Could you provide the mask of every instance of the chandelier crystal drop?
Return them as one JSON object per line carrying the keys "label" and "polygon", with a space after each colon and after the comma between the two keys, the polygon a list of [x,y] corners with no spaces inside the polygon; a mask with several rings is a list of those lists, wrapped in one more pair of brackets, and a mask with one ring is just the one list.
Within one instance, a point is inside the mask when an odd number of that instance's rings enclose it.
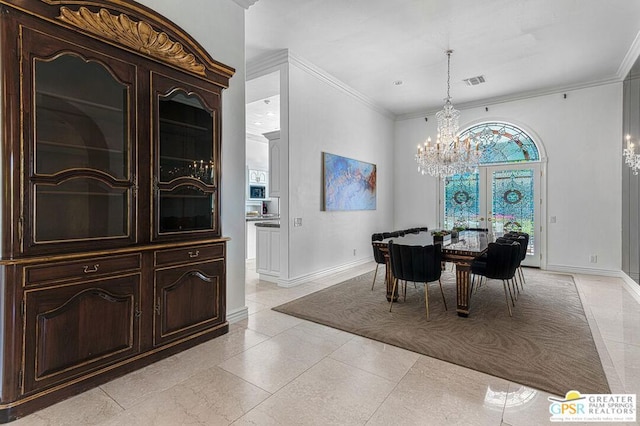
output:
{"label": "chandelier crystal drop", "polygon": [[624,158],[625,160],[625,164],[630,167],[634,175],[638,175],[640,168],[640,154],[635,154],[635,145],[631,141],[631,136],[627,134],[626,141],[627,147],[623,151]]}
{"label": "chandelier crystal drop", "polygon": [[450,61],[452,50],[447,50],[447,95],[443,109],[436,114],[437,124],[437,133],[436,142],[432,144],[430,136],[423,146],[419,146],[415,158],[418,164],[418,173],[444,178],[451,175],[475,171],[477,169],[481,154],[478,143],[472,146],[470,139],[460,141],[458,135],[460,112],[452,106],[450,92]]}

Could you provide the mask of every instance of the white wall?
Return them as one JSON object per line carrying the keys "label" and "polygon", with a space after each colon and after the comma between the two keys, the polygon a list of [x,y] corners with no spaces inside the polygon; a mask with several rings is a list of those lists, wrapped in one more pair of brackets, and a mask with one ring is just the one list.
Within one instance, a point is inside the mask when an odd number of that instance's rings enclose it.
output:
{"label": "white wall", "polygon": [[236,72],[230,82],[230,87],[222,92],[222,154],[221,223],[223,236],[232,238],[227,245],[227,316],[246,315],[245,304],[244,270],[245,222],[244,218],[245,188],[245,68],[244,43],[244,9],[231,0],[190,0],[187,8],[184,3],[173,0],[139,0],[140,3],[157,11],[178,25],[200,43],[214,59],[234,68]]}
{"label": "white wall", "polygon": [[[533,132],[544,146],[548,157],[547,190],[547,216],[556,216],[558,223],[548,224],[546,253],[547,268],[555,270],[615,273],[621,270],[621,155],[620,142],[622,138],[622,82],[567,92],[566,100],[561,93],[490,105],[484,107],[461,110],[461,128],[483,121],[498,120],[511,122]],[[395,136],[395,208],[396,228],[426,221],[430,226],[437,224],[438,212],[436,178],[418,175],[413,157],[417,145],[430,135],[435,135],[436,119],[430,114],[428,123],[422,118],[397,121]],[[588,257],[593,254],[597,255],[598,263],[590,263]]]}
{"label": "white wall", "polygon": [[[289,228],[289,242],[288,277],[294,279],[339,266],[370,259],[372,254],[370,237],[372,233],[389,229],[393,222],[393,120],[341,89],[294,63],[289,66],[288,125],[288,157],[289,177],[288,222],[280,224]],[[377,209],[370,211],[348,211],[332,212],[322,211],[322,151],[377,164]],[[303,219],[303,227],[293,227],[293,220],[296,216]]]}

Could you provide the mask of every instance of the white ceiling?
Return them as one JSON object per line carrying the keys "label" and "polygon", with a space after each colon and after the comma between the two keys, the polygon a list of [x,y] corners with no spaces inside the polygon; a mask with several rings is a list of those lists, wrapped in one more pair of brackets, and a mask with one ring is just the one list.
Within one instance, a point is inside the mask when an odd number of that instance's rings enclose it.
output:
{"label": "white ceiling", "polygon": [[[259,0],[246,11],[246,62],[285,49],[324,70],[396,116],[408,115],[441,109],[446,92],[446,49],[454,49],[451,61],[451,96],[456,107],[536,93],[564,90],[612,81],[620,81],[640,51],[640,1],[635,0],[268,0]],[[462,79],[484,75],[487,83],[468,87]],[[400,79],[403,85],[393,84]]]}

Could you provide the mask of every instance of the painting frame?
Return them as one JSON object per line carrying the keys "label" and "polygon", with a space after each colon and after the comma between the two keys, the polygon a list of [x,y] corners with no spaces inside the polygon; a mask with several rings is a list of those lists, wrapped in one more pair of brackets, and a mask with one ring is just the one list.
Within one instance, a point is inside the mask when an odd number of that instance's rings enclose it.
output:
{"label": "painting frame", "polygon": [[376,164],[363,161],[326,152],[322,152],[322,211],[350,211],[377,210],[377,168]]}

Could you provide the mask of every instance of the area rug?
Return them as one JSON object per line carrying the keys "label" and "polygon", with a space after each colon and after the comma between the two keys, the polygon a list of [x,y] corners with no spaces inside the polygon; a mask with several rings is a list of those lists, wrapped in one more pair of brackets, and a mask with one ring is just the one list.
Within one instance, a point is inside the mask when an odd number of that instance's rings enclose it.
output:
{"label": "area rug", "polygon": [[491,280],[472,294],[470,315],[466,318],[457,317],[455,302],[455,275],[450,271],[443,273],[442,279],[448,310],[444,306],[437,282],[429,283],[430,321],[426,321],[423,285],[408,283],[406,301],[395,302],[391,313],[385,295],[385,285],[382,277],[376,280],[375,289],[371,290],[373,272],[365,274],[273,308],[277,311],[406,349],[561,396],[571,389],[584,393],[611,393],[575,284],[570,276],[525,269],[526,283],[513,308],[513,318],[508,315],[502,281]]}

